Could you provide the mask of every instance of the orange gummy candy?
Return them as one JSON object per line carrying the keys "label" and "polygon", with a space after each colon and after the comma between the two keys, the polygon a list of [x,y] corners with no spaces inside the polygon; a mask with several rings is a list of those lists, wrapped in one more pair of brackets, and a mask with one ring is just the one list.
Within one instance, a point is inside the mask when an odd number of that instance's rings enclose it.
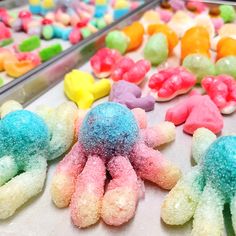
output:
{"label": "orange gummy candy", "polygon": [[126,27],[122,30],[128,37],[130,40],[127,51],[131,51],[134,50],[141,46],[141,45],[143,41],[143,37],[145,32],[144,28],[142,24],[138,22],[133,22],[132,24]]}
{"label": "orange gummy candy", "polygon": [[176,33],[168,26],[164,24],[152,24],[148,26],[148,30],[147,30],[149,35],[152,35],[156,33],[162,33],[166,36],[168,41],[169,52],[170,54],[178,43],[178,37]]}
{"label": "orange gummy candy", "polygon": [[182,60],[187,56],[191,54],[196,54],[194,53],[205,55],[209,57],[210,57],[210,37],[208,32],[205,28],[200,26],[196,26],[189,29],[184,35],[181,41],[181,58]]}
{"label": "orange gummy candy", "polygon": [[230,38],[231,37],[226,37],[224,38],[223,38],[218,42],[217,47],[217,55],[216,60],[218,60],[224,57],[229,56],[236,56],[236,39]]}

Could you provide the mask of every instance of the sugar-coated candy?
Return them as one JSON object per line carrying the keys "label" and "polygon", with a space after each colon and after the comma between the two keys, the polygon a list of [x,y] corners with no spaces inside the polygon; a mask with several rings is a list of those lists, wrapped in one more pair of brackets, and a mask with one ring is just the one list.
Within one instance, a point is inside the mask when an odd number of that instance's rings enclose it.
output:
{"label": "sugar-coated candy", "polygon": [[220,75],[215,77],[213,76],[206,77],[202,80],[201,84],[203,88],[220,110],[222,114],[229,114],[233,113],[236,109],[236,82],[233,77],[226,75]]}
{"label": "sugar-coated candy", "polygon": [[[161,216],[165,223],[172,225],[183,225],[193,217],[193,227],[191,235],[224,235],[224,215],[223,213],[225,204],[228,204],[230,209],[234,231],[236,230],[235,214],[236,206],[235,200],[236,184],[236,168],[235,170],[236,162],[236,135],[224,136],[218,138],[209,130],[204,128],[199,128],[194,134],[192,144],[192,155],[197,164],[191,171],[182,177],[164,200],[161,211]],[[231,233],[234,234],[232,229]]]}
{"label": "sugar-coated candy", "polygon": [[158,65],[164,62],[168,57],[169,50],[168,47],[168,41],[166,36],[162,33],[156,33],[149,38],[145,46],[144,51],[144,57],[153,65]]}
{"label": "sugar-coated candy", "polygon": [[149,35],[152,35],[158,33],[163,33],[167,38],[168,42],[169,54],[171,54],[171,53],[178,43],[178,37],[176,33],[167,25],[163,24],[152,24],[150,25],[149,25],[147,30]]}
{"label": "sugar-coated candy", "polygon": [[34,50],[40,47],[41,43],[40,38],[37,36],[32,36],[28,38],[21,42],[18,47],[21,52],[29,52]]}
{"label": "sugar-coated candy", "polygon": [[127,57],[122,57],[114,66],[111,75],[111,79],[115,81],[123,80],[134,83],[138,84],[142,82],[144,80],[147,73],[149,71],[151,67],[150,63],[146,60],[143,59],[136,62],[134,62],[131,58]]}
{"label": "sugar-coated candy", "polygon": [[234,21],[236,17],[236,13],[234,7],[229,5],[222,5],[218,8],[220,8],[220,12],[222,12],[220,14],[223,19],[225,23],[229,23]]}
{"label": "sugar-coated candy", "polygon": [[86,109],[92,106],[93,102],[109,94],[111,87],[110,81],[107,79],[101,79],[100,81],[96,82],[92,75],[88,73],[82,71],[76,70],[72,70],[70,73],[66,74],[64,81],[64,91],[67,97],[78,105],[78,107],[82,109]]}
{"label": "sugar-coated candy", "polygon": [[37,195],[43,190],[47,169],[47,161],[57,158],[66,152],[70,147],[74,139],[74,134],[75,124],[77,117],[77,110],[75,105],[69,102],[61,105],[55,109],[48,107],[41,107],[40,111],[37,109],[37,114],[30,111],[23,110],[21,105],[14,101],[8,101],[1,106],[0,137],[1,156],[0,161],[0,218],[1,220],[6,219],[13,215],[17,209],[27,202],[33,197]]}
{"label": "sugar-coated candy", "polygon": [[[12,43],[13,41],[12,35],[10,29],[6,27],[4,23],[0,22],[0,47],[3,47],[7,45]],[[1,18],[1,14],[0,16]]]}
{"label": "sugar-coated candy", "polygon": [[187,1],[186,6],[187,9],[194,12],[199,13],[201,13],[205,11],[206,9],[207,11],[207,5],[203,2],[199,0],[194,0],[196,1]]}
{"label": "sugar-coated candy", "polygon": [[144,32],[144,28],[142,24],[139,22],[133,22],[131,25],[127,26],[122,30],[129,39],[129,43],[128,46],[127,51],[131,51],[136,49],[140,47],[143,41]]}
{"label": "sugar-coated candy", "polygon": [[187,93],[196,83],[196,76],[183,67],[178,67],[174,68],[169,68],[158,71],[158,73],[153,74],[150,79],[148,84],[150,89],[152,89],[152,93],[154,94],[157,101],[168,101],[181,94]]}
{"label": "sugar-coated candy", "polygon": [[138,108],[140,108],[146,111],[150,111],[154,109],[155,101],[154,97],[150,95],[144,96],[142,96],[142,90],[136,85],[127,81],[122,81],[115,82],[113,85],[110,93],[109,100],[115,102],[122,104],[126,106],[131,109]]}
{"label": "sugar-coated candy", "polygon": [[61,44],[57,43],[58,44],[54,44],[39,51],[39,55],[43,63],[44,62],[45,62],[51,59],[59,54],[63,51]]}
{"label": "sugar-coated candy", "polygon": [[170,0],[169,3],[172,8],[174,11],[185,10],[185,2],[181,0]]}
{"label": "sugar-coated candy", "polygon": [[199,54],[190,54],[192,55],[188,55],[183,61],[182,66],[186,68],[194,74],[197,78],[197,83],[200,83],[203,78],[204,77],[210,75],[215,75],[216,71],[215,65],[214,64],[207,56]]}
{"label": "sugar-coated candy", "polygon": [[71,32],[69,36],[69,40],[71,44],[76,44],[82,40],[82,36],[80,28],[76,27],[74,27]]}
{"label": "sugar-coated candy", "polygon": [[236,79],[236,56],[227,56],[217,61],[215,66],[216,70],[216,74],[219,75],[223,74],[232,76],[233,77]]}
{"label": "sugar-coated candy", "polygon": [[208,95],[200,96],[202,95],[191,95],[183,101],[182,101],[175,106],[167,110],[166,116],[165,120],[172,122],[176,125],[184,124],[183,129],[187,134],[193,134],[196,129],[201,128],[206,128],[210,130],[216,134],[222,131],[223,125],[223,118],[220,113],[217,107]]}
{"label": "sugar-coated candy", "polygon": [[150,11],[146,11],[143,15],[141,19],[142,22],[144,22],[144,24],[150,24],[154,23],[161,22],[160,16],[158,12],[154,10],[148,10]]}
{"label": "sugar-coated candy", "polygon": [[[171,189],[182,174],[179,169],[164,158],[159,151],[155,150],[154,148],[165,143],[171,142],[175,137],[175,128],[172,123],[167,122],[148,128],[145,123],[146,117],[143,111],[135,109],[134,114],[126,107],[118,103],[110,102],[105,102],[91,109],[87,114],[83,120],[80,127],[78,141],[67,155],[58,165],[52,183],[52,197],[54,204],[60,208],[70,206],[71,212],[71,217],[74,224],[80,228],[88,227],[98,222],[101,217],[107,225],[119,226],[124,224],[129,221],[134,217],[139,197],[139,186],[137,176],[155,183],[165,189]],[[111,179],[106,181],[106,172],[109,172]],[[141,122],[140,126],[137,122]]]}
{"label": "sugar-coated candy", "polygon": [[217,55],[216,60],[218,60],[224,57],[231,56],[236,56],[236,39],[234,39],[230,37],[225,37],[221,39],[220,39],[217,45]]}
{"label": "sugar-coated candy", "polygon": [[160,15],[160,20],[158,17],[158,20],[154,20],[151,22],[147,22],[150,23],[156,23],[162,21],[166,23],[168,23],[171,19],[173,15],[173,11],[172,11],[171,7],[168,9],[161,8],[157,8],[157,10],[156,10],[159,15]]}
{"label": "sugar-coated candy", "polygon": [[129,39],[126,35],[126,34],[121,31],[116,30],[109,33],[108,34],[106,37],[105,41],[106,43],[106,47],[113,49],[119,50],[118,51],[122,54],[124,54],[126,51],[128,47],[129,43]]}
{"label": "sugar-coated candy", "polygon": [[121,58],[122,57],[120,53],[117,50],[113,49],[106,48],[102,48],[91,58],[90,63],[91,66],[95,75],[99,78],[102,78],[110,76],[111,73],[113,68],[116,64]]}

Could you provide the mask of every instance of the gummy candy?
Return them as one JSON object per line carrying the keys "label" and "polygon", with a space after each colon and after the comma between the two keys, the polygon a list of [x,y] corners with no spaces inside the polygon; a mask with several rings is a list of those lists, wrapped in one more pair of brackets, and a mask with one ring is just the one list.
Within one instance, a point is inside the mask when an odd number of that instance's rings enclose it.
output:
{"label": "gummy candy", "polygon": [[58,44],[49,45],[51,46],[44,48],[43,49],[39,51],[39,55],[43,63],[44,62],[45,62],[51,59],[59,54],[63,51],[62,47],[60,43],[56,43]]}
{"label": "gummy candy", "polygon": [[150,79],[148,84],[152,91],[156,96],[155,96],[157,101],[168,101],[181,94],[187,93],[195,84],[196,82],[196,77],[191,73],[189,71],[182,67],[179,67],[175,68],[170,68],[161,70],[157,73],[153,74]]}
{"label": "gummy candy", "polygon": [[87,109],[88,108],[92,105],[94,101],[109,94],[111,86],[110,81],[107,79],[101,79],[100,81],[96,82],[92,75],[88,73],[82,71],[76,70],[71,70],[73,71],[67,74],[66,75],[64,81],[64,89],[66,96],[77,104],[79,108],[83,109]]}
{"label": "gummy candy", "polygon": [[236,56],[227,56],[217,61],[215,66],[216,70],[216,74],[219,75],[224,74],[229,75],[235,78],[236,80]]}
{"label": "gummy candy", "polygon": [[98,51],[92,58],[91,57],[90,63],[94,73],[98,78],[102,78],[110,76],[111,73],[114,66],[121,58],[121,54],[116,50],[107,48],[103,48],[99,50]]}
{"label": "gummy candy", "polygon": [[233,113],[236,109],[236,82],[233,77],[225,75],[221,75],[214,77],[215,76],[206,77],[201,81],[202,86],[210,97],[220,110],[222,114],[229,114]]}
{"label": "gummy candy", "polygon": [[149,62],[143,59],[136,62],[135,62],[131,59],[127,57],[124,57],[116,63],[113,68],[111,75],[111,79],[115,81],[123,80],[134,83],[138,84],[142,82],[144,80],[145,76],[150,69],[151,66]]}
{"label": "gummy candy", "polygon": [[191,235],[224,235],[224,221],[223,212],[225,203],[229,205],[232,216],[233,229],[236,230],[235,215],[235,211],[236,171],[235,167],[236,165],[235,157],[236,153],[236,136],[223,136],[217,139],[217,138],[211,131],[204,128],[200,128],[194,133],[192,145],[192,155],[198,166],[193,167],[190,172],[183,177],[169,193],[163,203],[161,211],[161,216],[165,223],[172,225],[183,225],[193,217],[193,227]]}
{"label": "gummy candy", "polygon": [[[164,189],[169,189],[173,187],[181,174],[179,169],[168,161],[154,148],[162,144],[172,141],[175,137],[175,129],[173,124],[168,122],[163,123],[150,128],[145,127],[140,129],[135,117],[129,109],[120,104],[112,102],[106,102],[91,109],[82,122],[79,133],[78,141],[64,159],[59,163],[52,181],[52,198],[57,207],[66,207],[70,204],[72,221],[77,226],[81,228],[87,227],[96,223],[101,217],[106,224],[116,226],[122,225],[130,220],[134,216],[138,200],[139,185],[138,184],[138,177],[154,182]],[[105,192],[106,168],[112,178],[108,183]],[[136,112],[137,117],[141,112]]]}
{"label": "gummy candy", "polygon": [[117,82],[113,84],[109,98],[109,101],[111,101],[119,103],[125,105],[129,108],[131,109],[138,108],[144,109],[146,111],[150,111],[154,109],[155,101],[154,97],[150,95],[144,96],[146,97],[142,97],[142,90],[136,85],[132,83],[125,81],[122,80]]}
{"label": "gummy candy", "polygon": [[168,26],[164,24],[152,24],[148,26],[148,34],[151,35],[158,33],[163,33],[167,38],[168,42],[169,54],[170,54],[178,43],[178,37],[174,31]]}
{"label": "gummy candy", "polygon": [[203,27],[201,26],[195,26],[186,31],[181,41],[181,59],[184,60],[186,56],[193,54],[199,54],[204,55],[210,57],[210,39],[208,31]]}
{"label": "gummy candy", "polygon": [[23,41],[19,44],[19,50],[22,52],[29,52],[34,50],[40,47],[41,42],[39,37],[37,36],[32,36]]}
{"label": "gummy candy", "polygon": [[236,15],[234,7],[229,5],[221,5],[220,8],[221,16],[223,19],[225,23],[229,23],[234,21],[236,17]]}
{"label": "gummy candy", "polygon": [[187,9],[190,10],[194,12],[201,13],[203,12],[207,9],[207,5],[204,3],[198,0],[194,0],[196,1],[188,1],[186,4]]}
{"label": "gummy candy", "polygon": [[218,42],[217,47],[217,55],[216,60],[218,60],[224,57],[231,56],[236,56],[236,40],[232,38],[228,37],[224,37],[226,38],[223,38]]}
{"label": "gummy candy", "polygon": [[203,127],[208,129],[217,134],[222,130],[223,126],[223,118],[220,113],[216,105],[212,101],[208,95],[200,96],[202,95],[191,95],[190,97],[173,107],[168,109],[166,115],[166,121],[173,122],[176,126],[184,123],[183,130],[189,134],[193,134],[195,130]]}
{"label": "gummy candy", "polygon": [[216,71],[214,63],[207,57],[203,55],[199,54],[190,54],[192,55],[188,55],[184,60],[182,64],[182,66],[186,68],[194,74],[197,78],[197,83],[200,83],[203,78],[204,77],[210,75],[215,75]]}
{"label": "gummy candy", "polygon": [[0,168],[0,219],[6,219],[13,215],[15,211],[30,199],[38,194],[42,191],[46,177],[47,165],[47,160],[51,160],[57,158],[68,150],[72,143],[74,138],[74,131],[77,114],[76,106],[71,103],[65,103],[54,109],[47,107],[41,107],[37,114],[29,111],[23,110],[21,105],[14,101],[8,101],[2,105],[1,110],[0,133],[0,145],[1,149]]}
{"label": "gummy candy", "polygon": [[164,62],[168,57],[169,50],[168,49],[168,44],[167,37],[162,33],[158,33],[153,35],[148,39],[148,40],[145,46],[144,51],[144,55],[145,59],[149,60],[152,65],[158,65]]}

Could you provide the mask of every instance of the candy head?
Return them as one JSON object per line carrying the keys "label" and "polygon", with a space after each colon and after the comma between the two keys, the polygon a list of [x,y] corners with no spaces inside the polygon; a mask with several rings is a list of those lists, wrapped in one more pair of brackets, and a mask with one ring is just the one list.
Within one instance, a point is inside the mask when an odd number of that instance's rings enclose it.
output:
{"label": "candy head", "polygon": [[112,49],[116,49],[122,54],[124,54],[125,53],[127,49],[129,44],[129,40],[128,38],[123,32],[119,31],[111,31],[106,37],[106,45],[107,47]]}
{"label": "candy head", "polygon": [[236,149],[232,147],[236,147],[236,136],[226,136],[218,139],[209,147],[202,162],[203,170],[206,180],[210,182],[213,186],[213,187],[221,192],[226,201],[229,201],[234,195],[236,191]]}
{"label": "candy head", "polygon": [[127,108],[119,104],[111,102],[107,102],[93,108],[87,115],[84,120],[81,127],[79,141],[84,149],[87,155],[95,154],[100,155],[103,157],[109,158],[116,155],[126,155],[131,151],[138,140],[139,135],[139,131],[137,123],[134,116],[131,111]]}
{"label": "candy head", "polygon": [[228,56],[226,57],[225,57],[217,61],[216,66],[215,64],[216,70],[216,74],[218,75],[223,74],[230,75],[235,78],[236,78],[236,56]]}
{"label": "candy head", "polygon": [[206,56],[199,54],[191,54],[185,58],[183,62],[183,66],[192,72],[197,78],[197,83],[200,83],[203,78],[204,77],[210,75],[215,75],[215,67],[213,62]]}
{"label": "candy head", "polygon": [[233,6],[227,5],[223,5],[221,6],[220,7],[221,17],[222,17],[225,23],[229,23],[234,21],[236,16],[235,11]]}
{"label": "candy head", "polygon": [[43,120],[37,115],[29,111],[23,110],[17,110],[19,111],[12,112],[7,115],[1,120],[0,125],[0,141],[1,153],[4,155],[11,153],[13,156],[21,158],[32,156],[39,153],[41,150],[45,150],[45,148],[49,143],[50,136],[49,131]]}

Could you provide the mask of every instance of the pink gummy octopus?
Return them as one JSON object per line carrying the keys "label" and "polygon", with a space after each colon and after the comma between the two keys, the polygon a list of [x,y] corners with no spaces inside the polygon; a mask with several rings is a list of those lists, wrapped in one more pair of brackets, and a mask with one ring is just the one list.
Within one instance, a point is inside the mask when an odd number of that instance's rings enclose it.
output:
{"label": "pink gummy octopus", "polygon": [[178,95],[186,93],[196,84],[196,77],[190,72],[184,68],[182,67],[178,67],[174,68],[170,68],[164,69],[152,75],[149,82],[149,86],[152,90],[155,95],[157,101],[167,101],[172,99]]}
{"label": "pink gummy octopus", "polygon": [[175,129],[173,123],[166,122],[147,129],[146,115],[144,111],[140,109],[135,109],[133,113],[126,107],[117,103],[111,102],[107,102],[93,108],[80,123],[78,142],[74,146],[64,159],[58,164],[52,183],[52,198],[57,207],[63,208],[70,205],[72,221],[77,226],[81,228],[87,227],[96,223],[101,217],[106,224],[116,226],[122,225],[127,222],[134,216],[140,193],[140,182],[139,178],[151,181],[165,189],[170,189],[174,186],[181,175],[180,170],[163,157],[159,151],[153,148],[171,141],[175,138]]}
{"label": "pink gummy octopus", "polygon": [[229,114],[233,113],[236,109],[236,82],[233,77],[226,75],[220,75],[215,77],[213,76],[209,76],[203,79],[201,83],[203,87],[212,100],[220,110],[222,114]]}

